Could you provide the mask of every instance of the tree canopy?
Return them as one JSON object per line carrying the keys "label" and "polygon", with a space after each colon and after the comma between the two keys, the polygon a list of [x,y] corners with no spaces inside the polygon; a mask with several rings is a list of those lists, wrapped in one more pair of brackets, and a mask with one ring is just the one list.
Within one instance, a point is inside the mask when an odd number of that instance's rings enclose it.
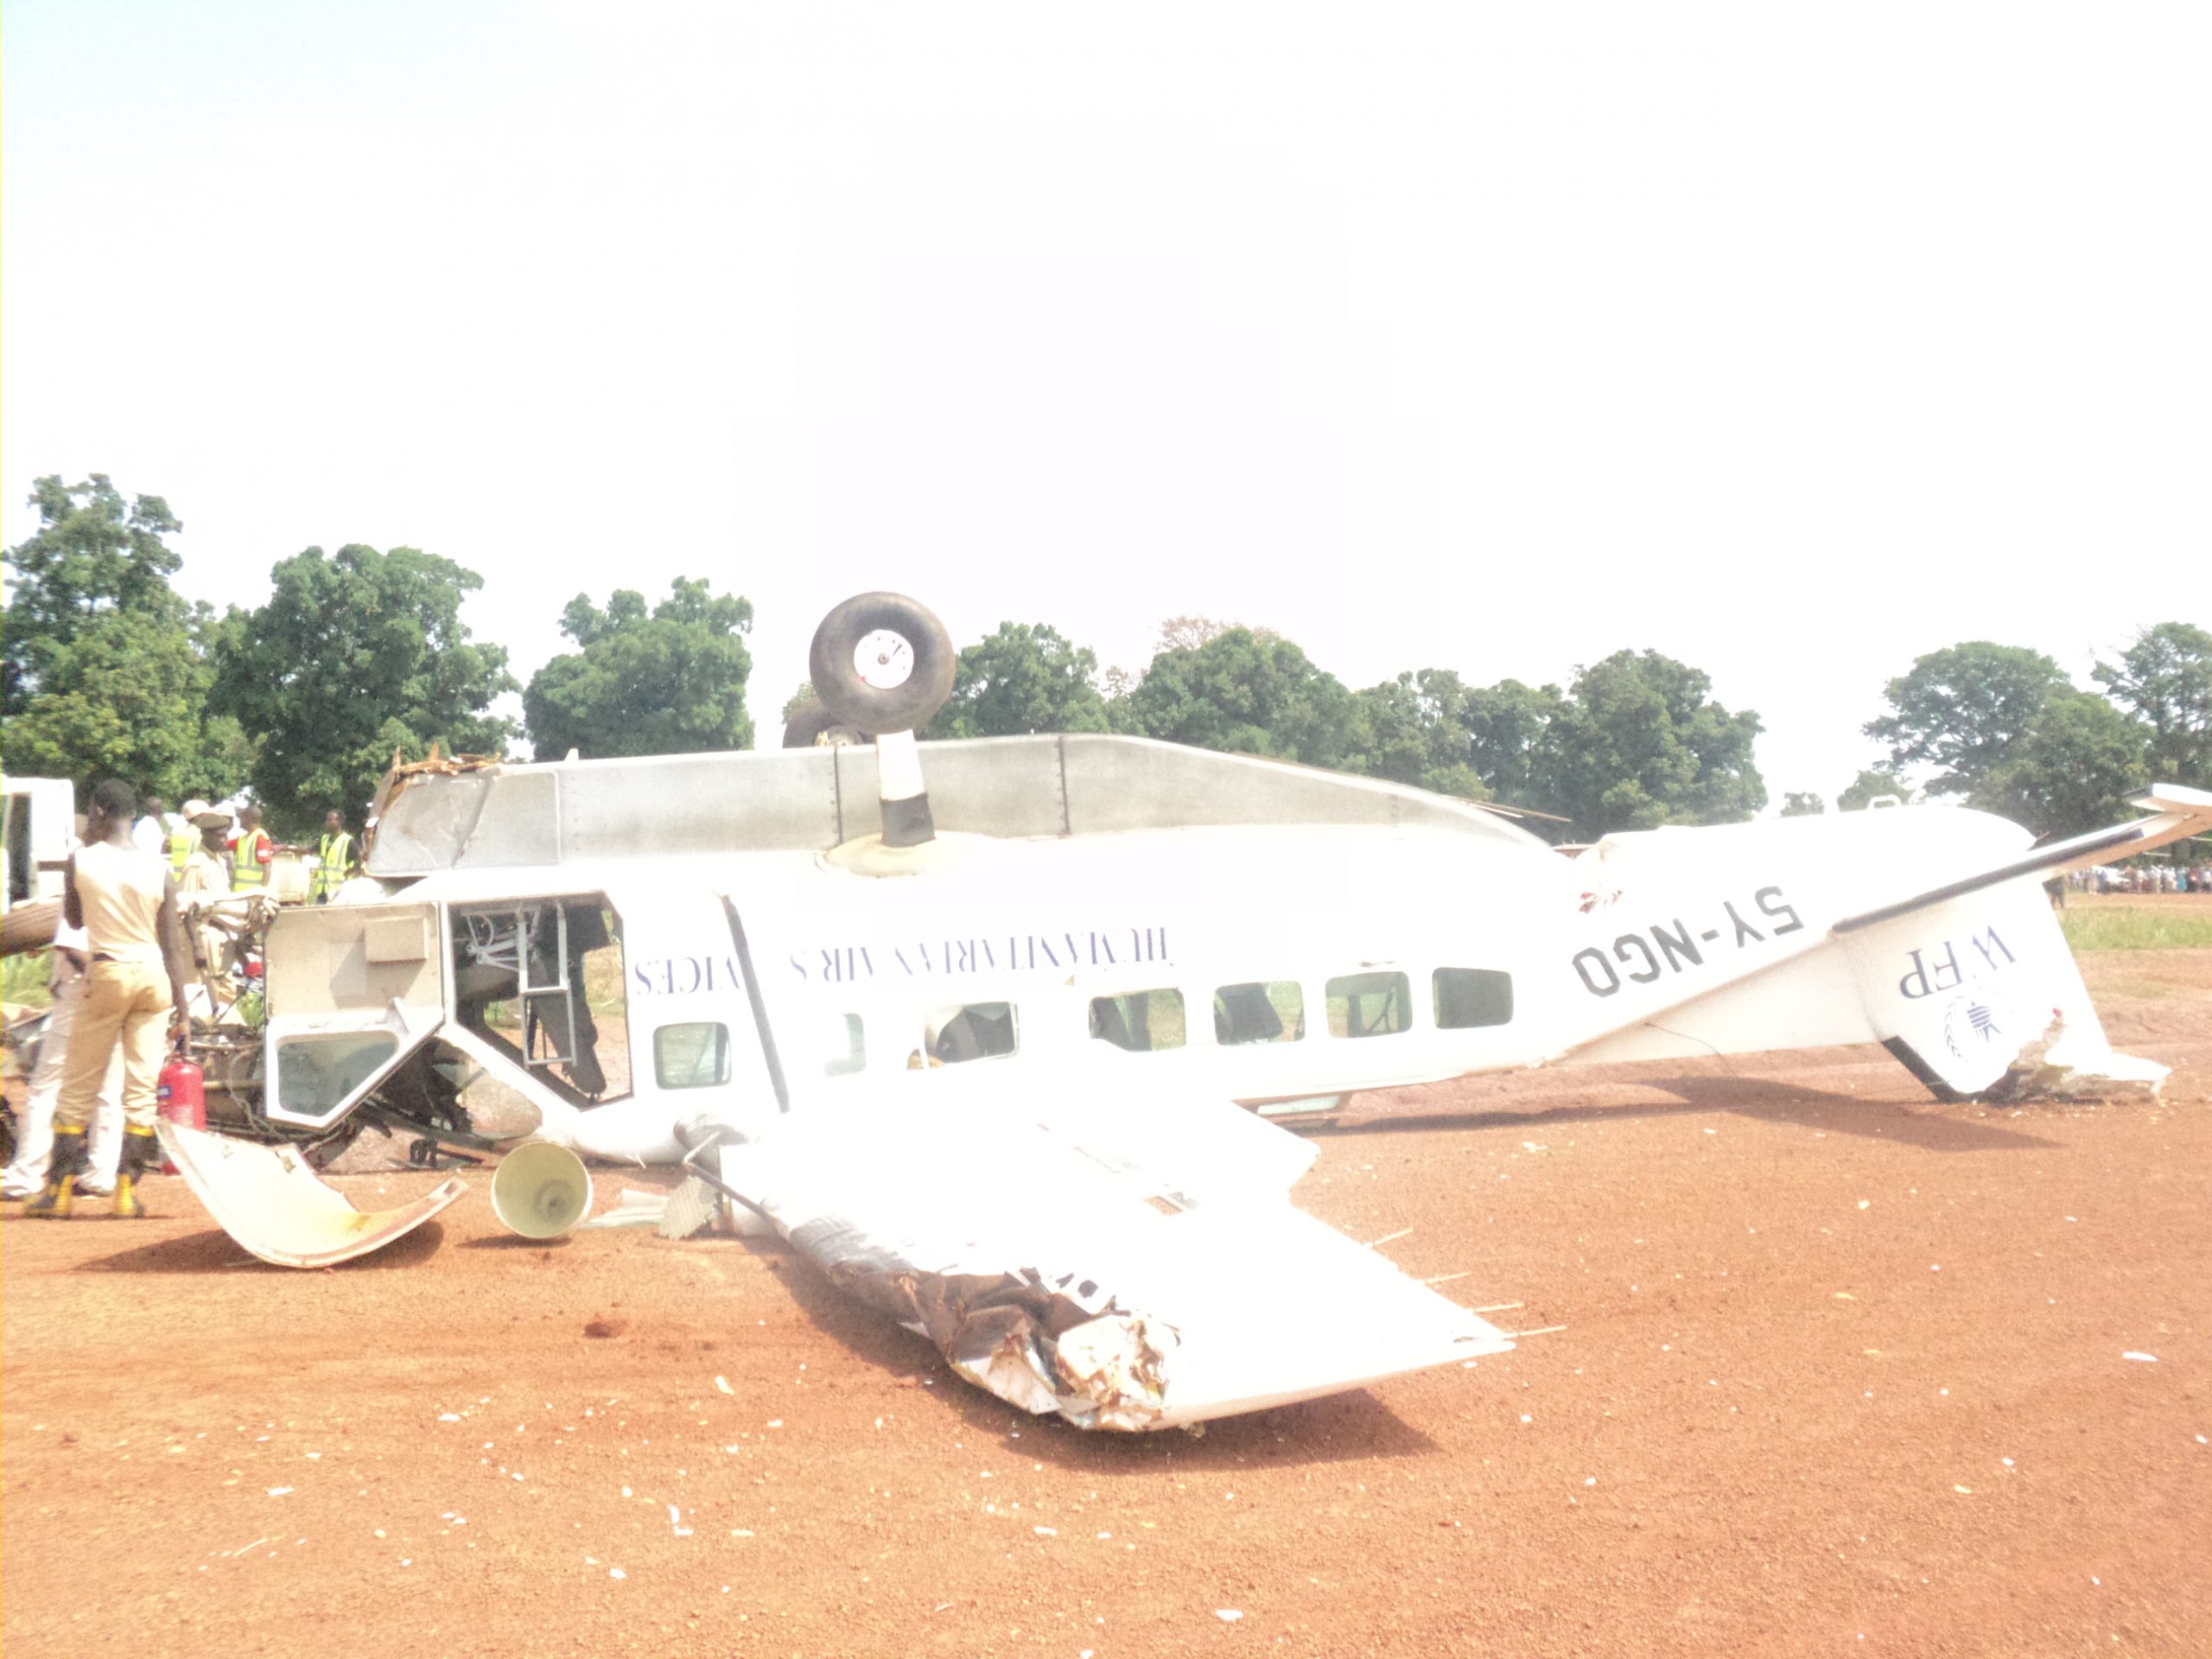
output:
{"label": "tree canopy", "polygon": [[1763,727],[1754,712],[1732,712],[1708,697],[1709,677],[1658,652],[1623,651],[1580,670],[1569,688],[1531,687],[1513,678],[1468,691],[1463,707],[1472,766],[1494,798],[1501,803],[1568,817],[1575,836],[1589,840],[1614,830],[1743,820],[1766,803],[1765,785],[1754,761],[1754,743]]}
{"label": "tree canopy", "polygon": [[2047,696],[2072,688],[2055,662],[2043,652],[1972,640],[1917,658],[1910,672],[1889,682],[1884,693],[1893,711],[1866,725],[1866,734],[1888,745],[1892,769],[1936,768],[1926,786],[1930,794],[1970,795],[2024,735]]}
{"label": "tree canopy", "polygon": [[302,830],[333,808],[356,820],[396,753],[419,759],[435,742],[448,752],[500,752],[511,723],[490,712],[494,698],[516,689],[503,646],[475,643],[460,614],[462,601],[482,586],[480,576],[449,559],[404,547],[385,551],[348,543],[332,556],[313,546],[272,568],[272,596],[257,610],[232,610],[215,631],[213,704],[236,717],[257,747],[251,772],[253,789],[286,833]]}
{"label": "tree canopy", "polygon": [[41,516],[39,531],[5,555],[14,577],[4,622],[4,734],[0,753],[11,772],[70,778],[82,789],[108,776],[176,798],[188,792],[226,793],[243,782],[246,753],[235,722],[207,718],[207,610],[188,607],[169,584],[182,562],[162,538],[183,528],[160,496],[123,497],[106,475],[95,474],[84,483],[66,486],[58,475],[38,479],[30,499]]}
{"label": "tree canopy", "polygon": [[551,658],[531,679],[524,695],[525,726],[538,760],[557,759],[573,747],[588,759],[749,748],[755,729],[744,697],[753,661],[743,637],[753,623],[753,605],[743,596],[714,594],[706,580],[676,579],[670,596],[648,611],[645,597],[632,589],[614,591],[603,611],[579,594],[563,612],[562,630],[582,649]]}
{"label": "tree canopy", "polygon": [[1337,678],[1315,666],[1298,646],[1286,639],[1236,626],[1198,644],[1163,650],[1115,712],[1117,728],[1200,747],[1263,755],[1325,766],[1340,765],[1354,745],[1352,696]]}
{"label": "tree canopy", "polygon": [[2069,688],[2047,696],[2017,741],[1988,766],[1968,800],[1973,806],[2012,819],[2041,836],[2074,835],[2132,817],[2126,797],[2145,784],[2145,729],[2104,698]]}
{"label": "tree canopy", "polygon": [[930,738],[965,738],[1040,733],[1104,732],[1109,728],[1106,702],[1093,681],[1098,666],[1094,652],[1074,645],[1049,625],[1007,622],[984,639],[959,652],[951,696],[922,734]]}
{"label": "tree canopy", "polygon": [[2212,788],[2212,633],[2189,623],[2170,622],[2145,629],[2116,664],[2096,664],[2092,676],[2115,702],[2131,711],[2148,727],[2145,762],[2149,779]]}
{"label": "tree canopy", "polygon": [[1472,764],[1467,707],[1470,694],[1456,671],[1425,668],[1357,691],[1353,698],[1357,723],[1345,762],[1351,770],[1471,799],[1489,799],[1489,791]]}
{"label": "tree canopy", "polygon": [[1894,772],[1863,768],[1837,798],[1839,810],[1852,811],[1866,809],[1876,798],[1893,796],[1898,803],[1910,803],[1915,792],[1911,785]]}

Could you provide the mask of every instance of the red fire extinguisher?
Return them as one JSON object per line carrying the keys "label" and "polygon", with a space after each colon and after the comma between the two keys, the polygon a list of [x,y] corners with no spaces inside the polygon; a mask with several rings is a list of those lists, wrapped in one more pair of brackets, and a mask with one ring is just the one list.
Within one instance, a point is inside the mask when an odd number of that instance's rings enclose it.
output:
{"label": "red fire extinguisher", "polygon": [[[157,1079],[157,1113],[164,1119],[197,1129],[206,1128],[204,1071],[181,1048],[162,1069]],[[173,1176],[178,1173],[173,1162],[164,1159],[162,1172]]]}

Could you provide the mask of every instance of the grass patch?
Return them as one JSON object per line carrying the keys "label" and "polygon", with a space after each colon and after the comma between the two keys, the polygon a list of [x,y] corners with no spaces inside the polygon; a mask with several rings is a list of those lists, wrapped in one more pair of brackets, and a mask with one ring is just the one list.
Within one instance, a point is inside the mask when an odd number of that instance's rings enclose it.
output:
{"label": "grass patch", "polygon": [[2088,906],[2077,905],[2059,912],[2060,925],[2070,948],[2077,951],[2133,950],[2212,947],[2212,907],[2190,908],[2139,906]]}

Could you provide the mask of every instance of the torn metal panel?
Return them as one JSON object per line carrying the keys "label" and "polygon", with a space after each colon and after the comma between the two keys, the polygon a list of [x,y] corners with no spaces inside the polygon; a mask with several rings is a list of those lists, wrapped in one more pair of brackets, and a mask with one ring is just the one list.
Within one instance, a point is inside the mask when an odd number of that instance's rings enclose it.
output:
{"label": "torn metal panel", "polygon": [[258,1258],[278,1266],[305,1268],[331,1266],[380,1249],[440,1213],[467,1191],[460,1178],[450,1178],[420,1199],[391,1209],[363,1212],[322,1180],[299,1151],[292,1147],[245,1141],[161,1119],[155,1126],[163,1148],[205,1208],[232,1239]]}
{"label": "torn metal panel", "polygon": [[720,1149],[721,1178],[850,1295],[930,1339],[965,1379],[1030,1412],[1057,1414],[1079,1427],[1128,1431],[1159,1429],[1353,1389],[1407,1371],[1502,1351],[1513,1345],[1503,1332],[1400,1273],[1389,1261],[1288,1205],[1268,1158],[1242,1192],[1220,1182],[1205,1202],[1135,1164],[1113,1132],[1116,1117],[1143,1124],[1134,1143],[1151,1139],[1154,1116],[1173,1116],[1203,1145],[1210,1115],[1263,1136],[1291,1137],[1228,1104],[1116,1101],[1111,1112],[981,1107],[952,1122],[885,1110],[780,1122],[758,1141]]}
{"label": "torn metal panel", "polygon": [[2157,1100],[2171,1070],[2159,1063],[2116,1052],[2103,1041],[2101,1026],[2085,1033],[2069,1030],[2063,1012],[2056,1012],[2040,1037],[2024,1046],[1998,1082],[1981,1096],[1991,1103],[2114,1101],[2126,1099]]}

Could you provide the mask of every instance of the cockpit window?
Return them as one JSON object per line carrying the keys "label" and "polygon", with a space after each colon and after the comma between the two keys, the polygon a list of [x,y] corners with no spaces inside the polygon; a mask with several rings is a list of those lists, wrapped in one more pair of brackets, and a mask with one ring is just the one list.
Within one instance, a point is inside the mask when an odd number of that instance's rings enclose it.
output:
{"label": "cockpit window", "polygon": [[586,894],[455,906],[451,914],[455,1012],[462,1023],[577,1103],[587,1106],[626,1096],[631,1091],[620,917],[601,894]]}

